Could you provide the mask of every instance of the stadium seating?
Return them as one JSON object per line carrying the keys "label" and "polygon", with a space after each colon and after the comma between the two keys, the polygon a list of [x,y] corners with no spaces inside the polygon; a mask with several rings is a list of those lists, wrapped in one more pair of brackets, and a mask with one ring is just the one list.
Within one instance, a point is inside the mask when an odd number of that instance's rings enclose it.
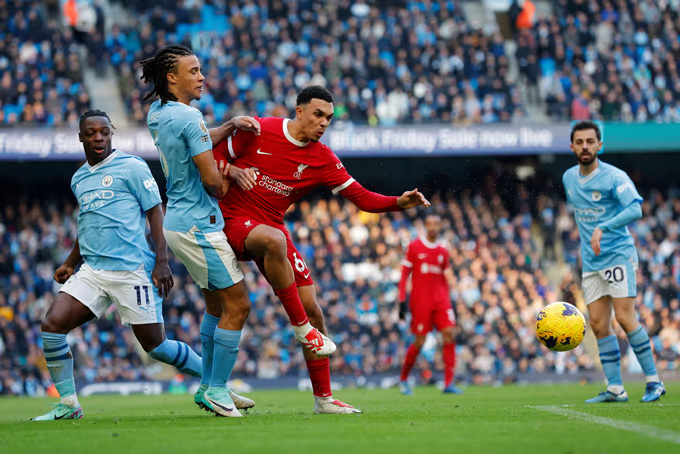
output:
{"label": "stadium seating", "polygon": [[[525,187],[519,186],[509,201],[492,190],[484,196],[467,192],[432,197],[433,210],[441,214],[457,283],[454,299],[458,322],[458,377],[471,383],[512,382],[533,373],[552,372],[572,374],[595,367],[583,348],[562,355],[541,348],[533,333],[536,312],[547,303],[558,299],[574,300],[579,294],[577,253],[566,242],[575,228],[559,195],[541,195],[535,204]],[[410,240],[423,231],[422,219],[411,214],[370,215],[341,200],[323,198],[299,204],[287,217],[288,226],[317,283],[319,300],[340,350],[331,358],[334,375],[396,374],[411,338],[406,325],[398,320],[396,299],[401,257]],[[74,205],[49,205],[36,200],[30,204],[7,205],[0,216],[0,394],[38,394],[51,383],[40,347],[40,322],[58,287],[51,280],[54,269],[66,258],[76,232]],[[652,339],[661,370],[675,370],[680,363],[679,246],[680,194],[651,192],[643,203],[644,218],[632,226],[640,248],[639,310]],[[244,267],[253,308],[241,342],[237,376],[269,378],[306,373],[303,357],[293,339],[284,310],[253,265]],[[133,380],[151,378],[155,368],[142,365],[130,330],[121,326],[113,308],[98,322],[73,331],[68,338],[76,358],[76,378],[89,381]],[[205,306],[201,294],[182,265],[174,259],[170,261],[176,284],[164,310],[168,336],[186,342],[199,350],[199,320]],[[552,287],[542,270],[549,262],[550,253],[539,254],[538,244],[550,244],[562,244],[563,256],[553,258],[573,265],[560,286]],[[426,347],[416,369],[438,373],[443,364],[436,347]],[[526,207],[537,206],[535,213]]]}
{"label": "stadium seating", "polygon": [[601,119],[609,121],[638,122],[654,121],[661,122],[680,122],[680,78],[678,74],[680,19],[676,3],[651,1],[611,0],[584,1],[580,0],[559,0],[553,15],[539,20],[533,29],[518,36],[518,59],[527,83],[538,86],[538,92],[547,105],[547,113],[554,119],[564,120]]}
{"label": "stadium seating", "polygon": [[32,1],[0,2],[0,126],[76,126],[80,114],[90,108],[90,97],[87,88],[84,84],[77,42],[71,30],[60,25],[57,19],[49,17],[42,2]]}
{"label": "stadium seating", "polygon": [[508,78],[509,63],[500,35],[496,32],[487,33],[466,23],[457,2],[371,2],[370,6],[364,3],[338,2],[236,2],[192,7],[180,5],[169,10],[143,1],[124,2],[133,12],[136,22],[116,28],[106,41],[112,60],[122,74],[121,87],[127,108],[135,121],[144,125],[148,106],[140,98],[149,90],[139,80],[138,61],[151,55],[160,47],[171,42],[180,42],[190,46],[202,61],[207,84],[200,106],[209,123],[223,121],[234,115],[247,113],[262,116],[291,114],[294,109],[295,95],[305,84],[318,83],[330,88],[336,100],[336,119],[362,124],[432,123],[441,122],[458,124],[508,122],[523,114],[515,85]]}

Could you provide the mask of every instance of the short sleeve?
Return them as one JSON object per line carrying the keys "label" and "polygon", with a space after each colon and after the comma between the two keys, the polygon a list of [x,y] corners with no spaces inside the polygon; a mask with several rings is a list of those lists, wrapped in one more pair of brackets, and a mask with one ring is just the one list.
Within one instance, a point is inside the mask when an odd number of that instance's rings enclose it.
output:
{"label": "short sleeve", "polygon": [[[256,137],[254,132],[236,129],[227,139],[222,141],[219,145],[223,155],[228,159],[236,159],[242,156],[247,152],[249,145],[251,145]],[[260,120],[256,116],[256,120]]]}
{"label": "short sleeve", "polygon": [[351,185],[355,180],[349,174],[341,161],[330,149],[326,148],[328,155],[327,161],[324,165],[322,172],[322,177],[323,181],[321,183],[330,188],[335,196],[336,195]]}
{"label": "short sleeve", "polygon": [[144,161],[138,158],[133,158],[131,162],[128,173],[127,184],[131,192],[138,200],[144,212],[152,208],[161,203],[161,199],[157,183],[152,175],[148,166]]}
{"label": "short sleeve", "polygon": [[199,111],[194,109],[194,110],[188,113],[184,118],[186,122],[182,130],[181,135],[187,146],[192,157],[196,156],[212,149],[212,143],[209,132],[202,115]]}
{"label": "short sleeve", "polygon": [[632,181],[625,172],[617,172],[614,178],[614,197],[618,200],[622,207],[625,207],[634,202],[642,203],[643,199],[639,194]]}

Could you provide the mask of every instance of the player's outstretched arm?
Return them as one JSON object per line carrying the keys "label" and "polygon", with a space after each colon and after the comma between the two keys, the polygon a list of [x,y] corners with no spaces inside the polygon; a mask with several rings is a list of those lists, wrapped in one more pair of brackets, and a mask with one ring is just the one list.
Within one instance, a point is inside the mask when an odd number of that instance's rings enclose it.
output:
{"label": "player's outstretched arm", "polygon": [[404,210],[416,207],[422,205],[426,207],[430,207],[430,202],[425,198],[423,194],[419,192],[417,188],[413,190],[404,192],[397,200],[397,203],[400,208]]}
{"label": "player's outstretched arm", "polygon": [[220,143],[233,133],[237,129],[253,132],[256,136],[260,135],[261,131],[259,122],[255,118],[248,116],[237,116],[216,128],[209,129],[209,134],[211,139],[214,144]]}
{"label": "player's outstretched arm", "polygon": [[76,237],[72,250],[66,260],[55,272],[53,278],[57,283],[64,284],[75,272],[75,268],[82,259],[79,248],[79,241]]}
{"label": "player's outstretched arm", "polygon": [[154,268],[152,272],[152,279],[155,286],[157,287],[159,295],[165,298],[169,295],[170,290],[174,285],[173,278],[168,263],[167,244],[163,232],[163,222],[164,216],[161,204],[159,204],[146,211],[147,217],[149,221],[151,237],[155,245],[156,259]]}

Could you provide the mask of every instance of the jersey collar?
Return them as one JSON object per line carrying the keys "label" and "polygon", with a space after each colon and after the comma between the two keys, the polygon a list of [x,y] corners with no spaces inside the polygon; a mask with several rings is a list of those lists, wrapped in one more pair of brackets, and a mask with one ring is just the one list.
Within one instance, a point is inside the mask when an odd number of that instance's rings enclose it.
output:
{"label": "jersey collar", "polygon": [[90,165],[89,162],[86,162],[87,166],[91,173],[95,172],[100,168],[106,165],[114,159],[118,153],[116,149],[114,149],[111,154],[107,158],[93,166]]}
{"label": "jersey collar", "polygon": [[303,147],[307,146],[310,142],[303,142],[299,141],[292,137],[293,136],[289,133],[287,125],[290,120],[288,119],[284,119],[283,124],[283,132],[287,140],[293,144],[299,147]]}
{"label": "jersey collar", "polygon": [[581,185],[588,183],[588,182],[594,178],[594,176],[598,174],[600,170],[601,166],[602,165],[598,165],[598,167],[586,177],[582,177],[580,173],[580,168],[578,171],[578,180]]}
{"label": "jersey collar", "polygon": [[430,249],[434,249],[438,247],[440,245],[436,242],[431,242],[426,238],[428,237],[423,236],[422,238],[421,236],[421,241],[426,247]]}

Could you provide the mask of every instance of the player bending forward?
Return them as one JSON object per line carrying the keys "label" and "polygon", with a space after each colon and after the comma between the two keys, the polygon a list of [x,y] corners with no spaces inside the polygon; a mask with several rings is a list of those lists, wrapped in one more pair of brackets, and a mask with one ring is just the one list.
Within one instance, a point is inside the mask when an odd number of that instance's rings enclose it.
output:
{"label": "player bending forward", "polygon": [[406,288],[409,277],[413,272],[410,302],[411,320],[411,329],[416,338],[407,351],[400,377],[400,389],[403,395],[412,395],[413,391],[408,383],[408,376],[433,325],[442,333],[443,341],[444,381],[444,393],[463,394],[453,383],[456,357],[455,348],[455,316],[449,296],[454,287],[453,274],[449,265],[449,255],[447,249],[437,242],[441,229],[441,218],[436,215],[430,215],[425,218],[426,237],[414,240],[409,246],[402,268],[402,275],[399,285],[400,319],[406,316]]}
{"label": "player bending forward", "polygon": [[[201,98],[204,78],[198,58],[186,46],[170,45],[160,50],[152,57],[141,62],[143,81],[153,84],[153,89],[145,98],[158,97],[149,110],[147,124],[158,150],[162,168],[167,181],[168,206],[163,230],[169,246],[186,267],[194,280],[202,289],[206,304],[206,311],[200,327],[202,345],[203,375],[199,388],[194,398],[196,404],[221,416],[241,416],[236,408],[248,408],[255,404],[249,399],[242,399],[226,387],[236,361],[241,332],[250,311],[250,301],[238,263],[223,231],[224,222],[216,199],[222,198],[230,187],[225,175],[229,166],[217,168],[212,151],[212,143],[220,141],[238,128],[249,130],[254,135],[260,132],[260,125],[250,117],[237,117],[216,128],[208,130],[200,111],[190,106],[190,102]],[[293,323],[297,341],[325,356],[335,352],[335,345],[308,323]]]}
{"label": "player bending forward", "polygon": [[642,199],[627,174],[614,166],[599,161],[598,154],[603,144],[598,126],[591,121],[581,121],[574,126],[571,133],[571,148],[579,164],[565,171],[563,178],[568,204],[573,211],[580,234],[582,266],[582,283],[592,327],[597,339],[600,359],[608,382],[608,389],[586,403],[615,402],[625,402],[629,399],[622,383],[620,363],[621,357],[618,342],[611,325],[612,306],[617,321],[625,331],[645,375],[647,383],[642,402],[656,402],[666,391],[657,373],[648,334],[638,322],[635,310],[636,280],[638,257],[634,241],[626,225],[642,217],[641,205]]}
{"label": "player bending forward", "polygon": [[[166,242],[162,232],[163,214],[158,188],[147,165],[142,159],[112,149],[112,126],[107,113],[95,110],[84,113],[80,119],[79,139],[82,143],[87,161],[72,177],[71,188],[79,203],[78,236],[67,261],[55,271],[54,279],[63,285],[41,326],[44,352],[49,372],[62,400],[51,411],[33,419],[39,421],[82,418],[83,413],[77,398],[73,374],[74,359],[66,339],[67,333],[90,320],[99,318],[114,302],[123,324],[130,326],[145,351],[153,358],[174,366],[183,372],[196,377],[201,376],[201,358],[185,343],[166,339],[162,315],[162,302],[172,287],[173,281],[168,263]],[[151,250],[145,238],[146,216],[149,220],[152,239],[156,247],[156,255]],[[74,275],[74,270],[82,258],[85,262]]]}
{"label": "player bending forward", "polygon": [[[429,202],[416,190],[405,192],[401,197],[389,197],[368,191],[352,178],[330,148],[319,142],[334,115],[333,99],[329,91],[319,85],[304,88],[297,96],[296,119],[270,118],[257,118],[261,126],[261,135],[237,130],[214,150],[233,162],[229,174],[237,181],[219,204],[225,219],[225,232],[239,260],[253,260],[282,301],[302,302],[304,310],[290,313],[291,320],[303,321],[308,320],[323,333],[327,333],[322,311],[317,301],[312,278],[303,258],[292,242],[283,220],[287,208],[315,188],[323,185],[331,188],[333,194],[341,194],[362,210],[370,212],[383,212],[403,210],[421,205],[429,206]],[[355,413],[360,411],[332,397],[329,358],[320,358],[311,350],[304,349],[304,353],[315,397],[314,413]]]}

